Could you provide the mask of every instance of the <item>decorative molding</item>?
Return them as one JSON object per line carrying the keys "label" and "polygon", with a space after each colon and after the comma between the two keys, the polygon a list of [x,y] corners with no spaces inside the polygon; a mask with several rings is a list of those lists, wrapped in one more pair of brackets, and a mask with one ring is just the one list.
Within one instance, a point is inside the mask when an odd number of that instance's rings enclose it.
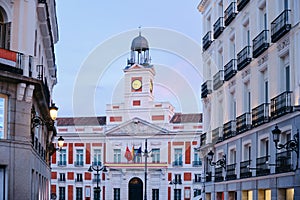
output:
{"label": "decorative molding", "polygon": [[279,52],[286,48],[287,47],[289,47],[290,43],[289,37],[285,37],[287,38],[283,38],[285,39],[280,43],[277,44],[277,51]]}
{"label": "decorative molding", "polygon": [[29,85],[26,87],[25,98],[26,103],[27,102],[31,102],[32,100],[33,93],[35,86],[33,85]]}
{"label": "decorative molding", "polygon": [[268,61],[268,54],[265,54],[265,55],[261,57],[258,61],[258,66],[260,66],[264,64],[264,63]]}
{"label": "decorative molding", "polygon": [[26,85],[25,83],[19,83],[17,86],[17,100],[22,101],[24,97]]}

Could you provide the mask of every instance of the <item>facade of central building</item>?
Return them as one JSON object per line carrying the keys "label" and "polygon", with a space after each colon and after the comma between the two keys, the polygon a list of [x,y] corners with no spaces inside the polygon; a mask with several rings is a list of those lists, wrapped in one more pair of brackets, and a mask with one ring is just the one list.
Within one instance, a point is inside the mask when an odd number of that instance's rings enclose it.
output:
{"label": "facade of central building", "polygon": [[[201,182],[201,162],[198,148],[202,129],[202,113],[186,114],[176,113],[173,106],[168,102],[155,102],[153,94],[155,71],[154,67],[150,62],[149,48],[147,40],[140,33],[131,43],[131,55],[127,65],[124,69],[124,103],[108,104],[106,108],[106,116],[94,117],[60,118],[57,121],[58,136],[62,136],[66,140],[63,149],[52,157],[52,175],[51,192],[57,195],[58,199],[100,199],[98,195],[103,199],[111,200],[124,199],[149,199],[183,199],[188,200],[200,197],[202,187]],[[90,165],[94,168],[93,172],[88,171]],[[97,183],[101,192],[97,193]],[[148,156],[144,153],[148,150]]]}

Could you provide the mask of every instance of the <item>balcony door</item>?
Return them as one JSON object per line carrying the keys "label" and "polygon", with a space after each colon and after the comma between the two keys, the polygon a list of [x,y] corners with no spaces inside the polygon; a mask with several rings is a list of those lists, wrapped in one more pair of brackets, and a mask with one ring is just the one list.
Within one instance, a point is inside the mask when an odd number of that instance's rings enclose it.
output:
{"label": "balcony door", "polygon": [[129,190],[128,194],[129,196],[128,200],[143,200],[143,184],[141,180],[142,179],[140,179],[136,177],[134,178],[132,178],[129,182]]}

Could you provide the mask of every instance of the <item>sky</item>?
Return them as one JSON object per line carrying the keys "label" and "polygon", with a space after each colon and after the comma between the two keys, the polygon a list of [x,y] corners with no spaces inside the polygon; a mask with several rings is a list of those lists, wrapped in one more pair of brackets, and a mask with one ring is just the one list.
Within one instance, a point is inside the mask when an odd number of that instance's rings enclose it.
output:
{"label": "sky", "polygon": [[155,68],[156,74],[154,81],[154,90],[155,101],[162,102],[168,101],[175,106],[175,111],[185,113],[196,113],[202,111],[200,99],[202,78],[201,51],[202,36],[201,27],[201,14],[197,9],[200,0],[181,1],[177,0],[164,0],[140,1],[136,0],[116,1],[109,1],[91,0],[85,1],[57,0],[56,4],[59,33],[59,42],[55,45],[56,61],[58,72],[58,82],[54,89],[53,100],[59,108],[59,117],[74,116],[105,116],[106,104],[122,102],[123,92],[123,70],[130,55],[131,42],[140,32],[148,41],[150,49],[151,61]]}

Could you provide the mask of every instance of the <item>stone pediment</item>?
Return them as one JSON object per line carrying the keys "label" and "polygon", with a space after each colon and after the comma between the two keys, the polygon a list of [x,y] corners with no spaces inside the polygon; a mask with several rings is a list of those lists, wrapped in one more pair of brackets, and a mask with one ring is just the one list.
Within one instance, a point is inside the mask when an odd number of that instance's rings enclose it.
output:
{"label": "stone pediment", "polygon": [[148,122],[139,118],[134,118],[130,120],[121,124],[110,129],[105,132],[105,135],[110,136],[122,135],[126,136],[126,135],[130,136],[130,135],[134,136],[143,135],[152,135],[163,134],[167,134],[170,132],[166,129]]}

